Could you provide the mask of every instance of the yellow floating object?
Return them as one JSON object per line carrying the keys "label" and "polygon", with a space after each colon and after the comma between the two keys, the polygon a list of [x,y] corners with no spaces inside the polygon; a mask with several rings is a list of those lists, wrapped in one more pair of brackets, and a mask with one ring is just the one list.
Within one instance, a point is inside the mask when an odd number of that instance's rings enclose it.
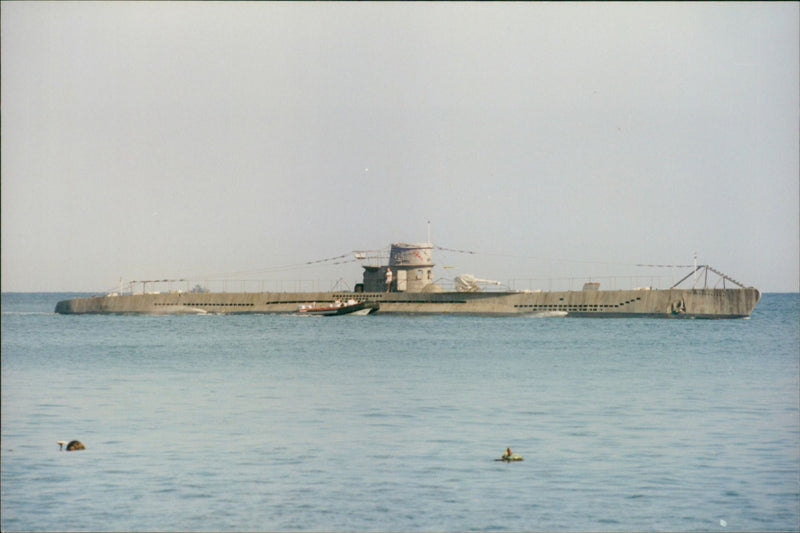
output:
{"label": "yellow floating object", "polygon": [[495,460],[498,461],[503,461],[507,462],[514,461],[520,461],[524,460],[522,456],[518,454],[513,453],[508,447],[507,449],[500,459]]}

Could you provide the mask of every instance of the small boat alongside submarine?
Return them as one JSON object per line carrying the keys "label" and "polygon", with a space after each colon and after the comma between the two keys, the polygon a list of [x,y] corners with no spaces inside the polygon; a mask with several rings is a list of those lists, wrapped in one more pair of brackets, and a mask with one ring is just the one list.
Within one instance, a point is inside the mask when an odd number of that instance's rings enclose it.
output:
{"label": "small boat alongside submarine", "polygon": [[302,315],[315,316],[327,316],[356,315],[367,315],[372,314],[378,311],[379,305],[374,302],[358,301],[351,299],[344,302],[337,300],[330,304],[301,304],[298,308],[298,313]]}
{"label": "small boat alongside submarine", "polygon": [[[454,290],[446,291],[433,281],[433,243],[417,244],[397,243],[391,245],[388,264],[367,260],[363,267],[363,279],[350,291],[272,292],[234,292],[172,291],[164,293],[119,293],[59,301],[54,312],[62,314],[221,314],[248,313],[341,314],[364,311],[382,314],[441,314],[495,316],[552,316],[610,318],[748,318],[761,297],[758,290],[744,285],[708,265],[696,265],[690,273],[669,289],[644,288],[623,290],[601,290],[598,282],[584,283],[582,290],[550,291],[483,290],[482,285],[496,283],[467,275],[457,276]],[[706,281],[710,272],[717,275],[723,288],[677,288],[693,275],[696,284],[704,272]],[[336,302],[355,301],[361,308],[334,306]],[[364,260],[363,254],[356,252],[356,259]],[[316,307],[328,307],[311,311]]]}

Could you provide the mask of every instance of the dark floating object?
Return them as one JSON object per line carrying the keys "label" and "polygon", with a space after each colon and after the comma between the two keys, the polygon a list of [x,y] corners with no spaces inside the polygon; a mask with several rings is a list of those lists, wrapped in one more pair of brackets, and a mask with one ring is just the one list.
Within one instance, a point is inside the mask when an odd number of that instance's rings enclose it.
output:
{"label": "dark floating object", "polygon": [[71,451],[86,450],[84,444],[77,440],[72,440],[68,442],[64,441],[57,441],[61,450],[63,450],[63,447],[66,443],[66,451]]}
{"label": "dark floating object", "polygon": [[522,456],[511,452],[510,448],[507,449],[500,459],[496,459],[496,461],[502,461],[507,462],[516,461],[520,461],[524,460]]}

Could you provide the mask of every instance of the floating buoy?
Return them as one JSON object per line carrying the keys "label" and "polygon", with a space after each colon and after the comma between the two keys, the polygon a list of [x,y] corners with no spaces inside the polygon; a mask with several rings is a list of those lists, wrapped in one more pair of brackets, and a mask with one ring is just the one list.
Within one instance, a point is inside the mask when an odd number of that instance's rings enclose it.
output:
{"label": "floating buoy", "polygon": [[496,461],[502,461],[506,462],[515,461],[520,461],[524,460],[522,456],[511,452],[510,448],[507,448],[506,452],[502,456],[500,459],[496,459]]}
{"label": "floating buoy", "polygon": [[59,444],[60,450],[63,450],[64,445],[66,445],[66,451],[71,451],[86,450],[84,444],[77,440],[73,440],[68,442],[66,441],[57,441],[57,444]]}

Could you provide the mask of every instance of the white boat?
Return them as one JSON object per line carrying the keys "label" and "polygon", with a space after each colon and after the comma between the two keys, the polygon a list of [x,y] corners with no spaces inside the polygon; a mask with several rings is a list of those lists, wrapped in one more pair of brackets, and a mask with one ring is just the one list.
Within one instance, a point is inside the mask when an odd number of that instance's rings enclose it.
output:
{"label": "white boat", "polygon": [[351,314],[358,315],[366,315],[374,313],[379,309],[379,305],[374,302],[363,301],[359,302],[355,300],[351,299],[344,302],[337,300],[329,304],[306,304],[298,306],[298,313],[305,315],[332,316]]}

